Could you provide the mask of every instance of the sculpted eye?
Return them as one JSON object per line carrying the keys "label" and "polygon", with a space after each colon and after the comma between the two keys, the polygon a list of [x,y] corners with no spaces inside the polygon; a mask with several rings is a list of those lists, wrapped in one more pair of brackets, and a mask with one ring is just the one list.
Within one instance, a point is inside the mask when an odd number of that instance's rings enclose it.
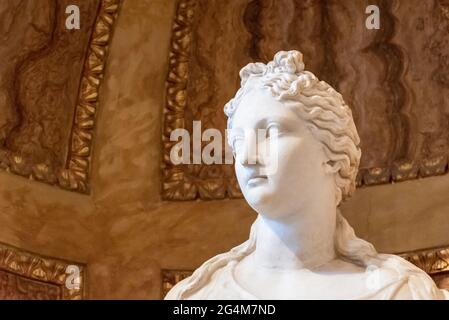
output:
{"label": "sculpted eye", "polygon": [[244,136],[244,133],[242,129],[238,128],[231,128],[233,129],[229,129],[228,133],[229,137],[229,143],[234,152],[235,152],[239,144],[238,142],[244,139],[243,134]]}
{"label": "sculpted eye", "polygon": [[244,138],[240,136],[236,136],[232,138],[231,143],[232,148],[235,154],[236,153],[237,153],[239,148],[241,147],[243,139]]}

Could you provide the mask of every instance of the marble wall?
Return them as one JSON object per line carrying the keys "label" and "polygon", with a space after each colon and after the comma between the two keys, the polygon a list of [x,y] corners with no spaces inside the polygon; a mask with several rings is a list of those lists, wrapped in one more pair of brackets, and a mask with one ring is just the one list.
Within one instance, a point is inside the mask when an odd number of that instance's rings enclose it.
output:
{"label": "marble wall", "polygon": [[[161,125],[172,20],[175,10],[175,0],[124,0],[111,46],[106,76],[102,88],[92,163],[91,194],[85,195],[69,192],[0,171],[0,241],[41,254],[86,263],[88,299],[158,299],[160,295],[160,269],[194,269],[209,257],[229,249],[245,240],[255,215],[243,200],[168,202],[161,200],[160,166],[161,160]],[[361,236],[373,242],[380,251],[398,252],[449,244],[449,228],[447,192],[449,185],[449,175],[393,184],[360,188],[356,196],[343,206],[343,211]]]}

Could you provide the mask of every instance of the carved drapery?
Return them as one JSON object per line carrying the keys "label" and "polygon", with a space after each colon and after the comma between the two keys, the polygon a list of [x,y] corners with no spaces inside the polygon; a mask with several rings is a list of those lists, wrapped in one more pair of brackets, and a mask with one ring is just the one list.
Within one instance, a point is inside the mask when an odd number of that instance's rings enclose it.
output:
{"label": "carved drapery", "polygon": [[[73,263],[57,259],[42,256],[4,244],[0,243],[0,300],[73,300],[77,300],[85,298],[85,265],[78,263]],[[75,275],[78,286],[74,286],[75,282],[72,282],[68,277],[75,274],[71,272],[75,269],[80,273]]]}
{"label": "carved drapery", "polygon": [[[440,248],[421,250],[399,254],[403,258],[409,261],[426,272],[432,277],[439,288],[449,290],[449,247],[444,247]],[[193,271],[187,270],[162,270],[162,281],[161,298],[164,298],[166,295],[177,283],[193,274]]]}
{"label": "carved drapery", "polygon": [[[177,128],[192,130],[192,120],[202,121],[202,130],[215,127],[224,133],[226,120],[222,110],[224,105],[235,93],[239,85],[238,70],[251,61],[269,61],[278,50],[295,49],[304,53],[306,67],[340,91],[352,110],[361,139],[362,157],[358,180],[358,186],[401,181],[446,173],[449,144],[449,63],[449,4],[445,1],[393,0],[360,1],[344,0],[244,0],[240,1],[196,0],[180,0],[173,25],[167,84],[163,137],[162,190],[163,198],[168,200],[215,199],[241,196],[231,165],[173,165],[170,159],[170,149],[176,142],[170,141],[170,133]],[[377,5],[380,9],[382,27],[378,30],[368,30],[365,26],[367,5]]]}
{"label": "carved drapery", "polygon": [[[99,87],[103,77],[109,44],[117,14],[120,0],[56,0],[34,1],[13,0],[1,4],[0,19],[4,23],[0,28],[0,35],[3,39],[0,45],[0,71],[2,75],[0,82],[0,168],[13,173],[36,180],[59,186],[69,190],[85,193],[89,193],[89,177],[93,132],[98,104]],[[80,9],[80,30],[68,30],[65,25],[67,15],[65,11],[68,5],[77,5]]]}

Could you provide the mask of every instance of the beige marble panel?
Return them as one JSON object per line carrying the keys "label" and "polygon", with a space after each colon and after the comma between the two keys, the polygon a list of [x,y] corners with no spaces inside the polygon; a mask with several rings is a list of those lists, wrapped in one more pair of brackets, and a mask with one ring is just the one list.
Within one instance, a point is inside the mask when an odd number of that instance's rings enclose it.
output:
{"label": "beige marble panel", "polygon": [[447,193],[449,189],[449,175],[403,182],[394,184],[362,188],[357,190],[354,197],[342,206],[342,210],[349,220],[356,228],[358,235],[374,243],[379,251],[400,253],[416,249],[437,247],[449,244],[449,203]]}

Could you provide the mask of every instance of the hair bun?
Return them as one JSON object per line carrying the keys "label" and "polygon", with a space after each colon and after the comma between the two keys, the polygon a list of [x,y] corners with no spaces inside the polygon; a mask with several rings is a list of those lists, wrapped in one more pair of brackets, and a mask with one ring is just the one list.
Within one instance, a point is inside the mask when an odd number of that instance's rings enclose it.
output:
{"label": "hair bun", "polygon": [[281,51],[275,54],[273,61],[269,62],[267,66],[269,71],[275,73],[286,73],[298,75],[300,73],[304,71],[305,67],[303,60],[303,56],[302,53],[296,50],[291,50],[289,51]]}

